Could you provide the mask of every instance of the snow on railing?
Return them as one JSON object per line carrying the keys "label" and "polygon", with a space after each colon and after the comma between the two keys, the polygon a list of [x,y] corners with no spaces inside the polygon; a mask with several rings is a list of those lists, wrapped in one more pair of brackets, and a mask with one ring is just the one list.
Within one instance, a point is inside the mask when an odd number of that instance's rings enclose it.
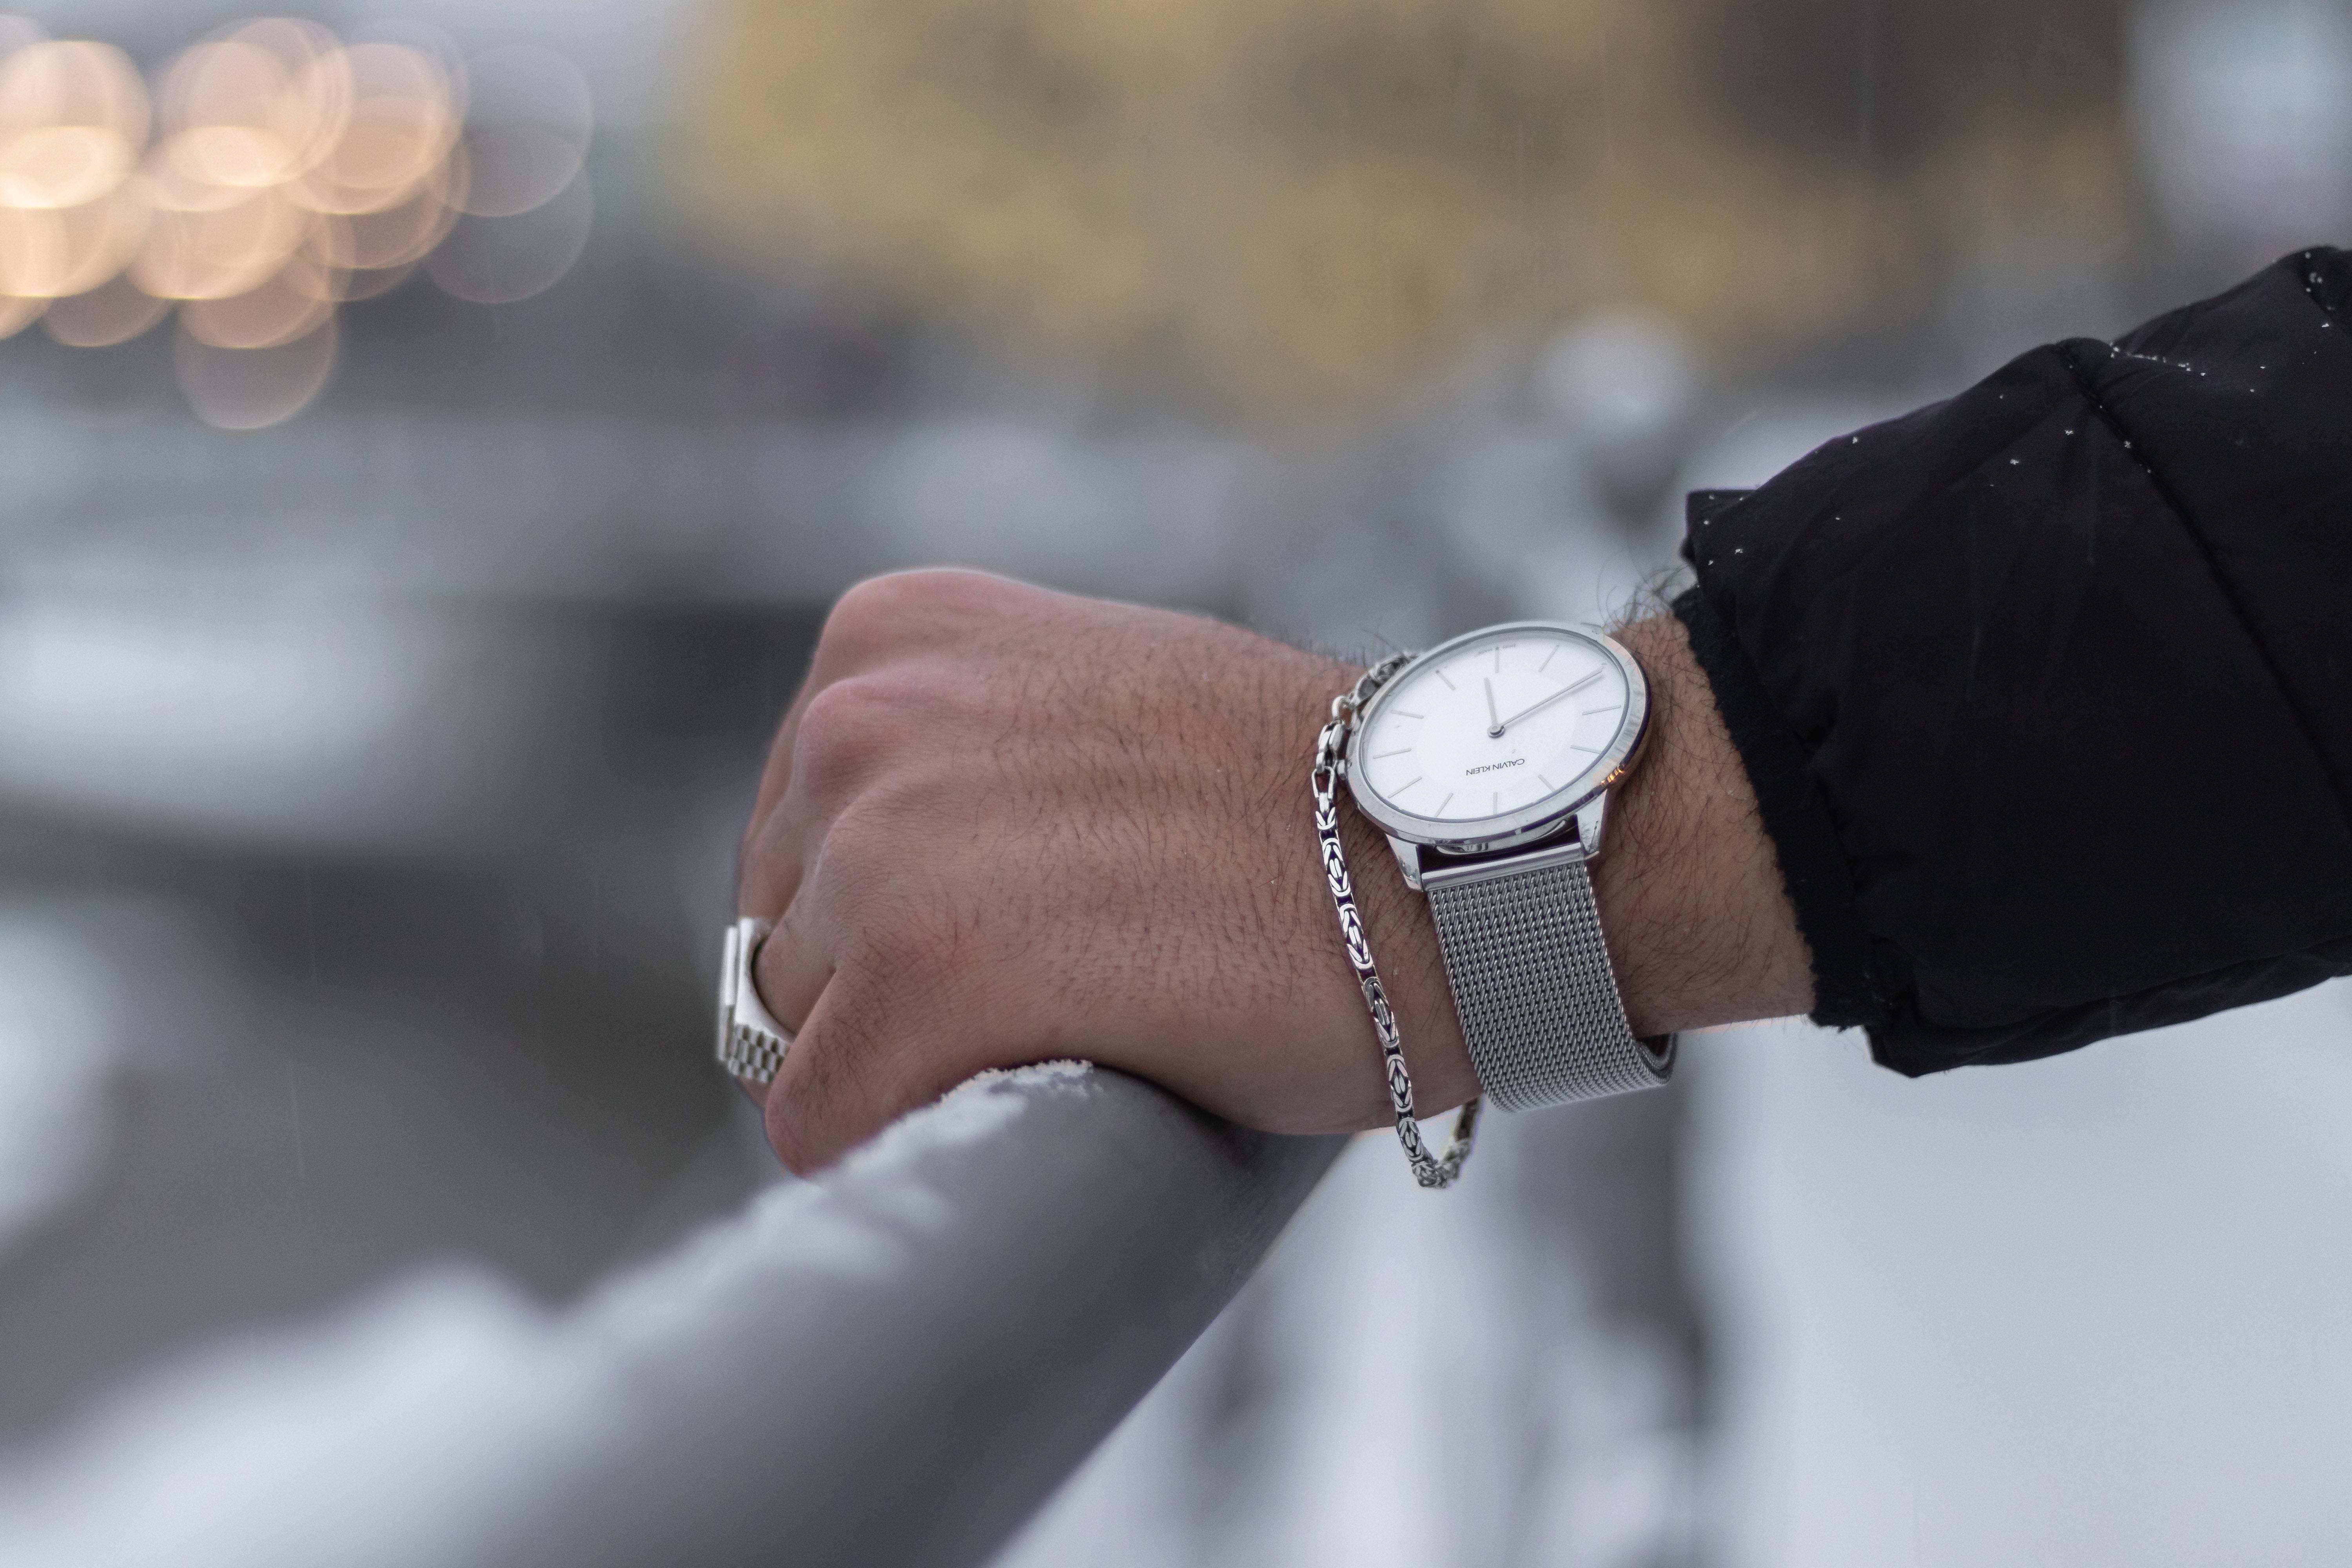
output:
{"label": "snow on railing", "polygon": [[334,1325],[216,1354],[128,1395],[65,1442],[0,1469],[0,1547],[11,1565],[202,1568],[497,1568],[806,1563],[975,1564],[984,1561],[1136,1404],[1237,1290],[1338,1152],[1340,1139],[1279,1139],[1234,1129],[1124,1075],[1067,1063],[985,1076],[902,1122],[817,1182],[780,1185],[670,1255],[609,1281],[576,1306],[551,1312],[483,1274],[453,1271],[420,1279]]}

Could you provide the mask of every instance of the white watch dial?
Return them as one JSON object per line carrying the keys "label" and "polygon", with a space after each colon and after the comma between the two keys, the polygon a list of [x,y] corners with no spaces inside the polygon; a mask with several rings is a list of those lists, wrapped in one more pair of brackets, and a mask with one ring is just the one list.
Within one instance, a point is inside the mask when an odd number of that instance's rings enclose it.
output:
{"label": "white watch dial", "polygon": [[1440,822],[1469,824],[1519,810],[1580,784],[1608,750],[1626,719],[1629,692],[1624,673],[1598,642],[1569,632],[1523,626],[1505,629],[1447,651],[1444,658],[1411,668],[1384,692],[1351,750],[1351,766],[1361,784],[1396,811]]}

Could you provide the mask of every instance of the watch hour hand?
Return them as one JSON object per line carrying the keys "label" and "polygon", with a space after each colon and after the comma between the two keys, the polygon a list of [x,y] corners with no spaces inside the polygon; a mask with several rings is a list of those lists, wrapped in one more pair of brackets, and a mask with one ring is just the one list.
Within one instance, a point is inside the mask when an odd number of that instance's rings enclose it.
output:
{"label": "watch hour hand", "polygon": [[1504,734],[1507,726],[1496,715],[1497,711],[1491,677],[1484,679],[1485,693],[1489,712],[1490,726],[1487,732],[1491,738],[1498,738]]}
{"label": "watch hour hand", "polygon": [[[1515,714],[1508,719],[1499,721],[1489,734],[1498,734],[1515,724],[1599,679],[1601,671],[1596,670]],[[1491,686],[1489,695],[1491,707]]]}

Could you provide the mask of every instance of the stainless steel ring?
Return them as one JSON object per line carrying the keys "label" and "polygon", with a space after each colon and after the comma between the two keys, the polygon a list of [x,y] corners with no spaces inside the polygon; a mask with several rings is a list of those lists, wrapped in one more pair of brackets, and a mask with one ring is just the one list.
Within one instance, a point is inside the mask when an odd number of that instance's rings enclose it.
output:
{"label": "stainless steel ring", "polygon": [[772,928],[772,921],[746,916],[730,924],[725,935],[718,1002],[716,1058],[734,1078],[764,1086],[772,1080],[794,1041],[795,1032],[783,1026],[768,1012],[758,993],[751,971],[759,948]]}

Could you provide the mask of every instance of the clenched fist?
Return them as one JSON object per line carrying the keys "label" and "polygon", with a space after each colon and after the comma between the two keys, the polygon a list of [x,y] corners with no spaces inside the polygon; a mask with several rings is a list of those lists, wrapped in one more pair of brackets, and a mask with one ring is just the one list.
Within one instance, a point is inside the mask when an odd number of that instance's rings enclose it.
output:
{"label": "clenched fist", "polygon": [[[1133,1072],[1236,1121],[1272,1131],[1330,1131],[1383,1125],[1390,1120],[1379,1049],[1343,952],[1318,863],[1307,776],[1317,730],[1359,670],[1202,617],[1067,596],[970,572],[927,571],[880,577],[851,590],[835,606],[773,747],[744,844],[740,911],[775,920],[753,976],[768,1010],[799,1035],[765,1097],[767,1134],[785,1163],[807,1173],[981,1069],[1076,1056]],[[1630,1016],[1642,1032],[1801,1010],[1811,992],[1806,958],[1738,763],[1675,623],[1659,619],[1621,634],[1648,668],[1656,706],[1650,758],[1620,792],[1597,890]],[[1373,948],[1392,995],[1423,1115],[1475,1094],[1425,904],[1404,887],[1378,834],[1349,813],[1349,854]]]}

